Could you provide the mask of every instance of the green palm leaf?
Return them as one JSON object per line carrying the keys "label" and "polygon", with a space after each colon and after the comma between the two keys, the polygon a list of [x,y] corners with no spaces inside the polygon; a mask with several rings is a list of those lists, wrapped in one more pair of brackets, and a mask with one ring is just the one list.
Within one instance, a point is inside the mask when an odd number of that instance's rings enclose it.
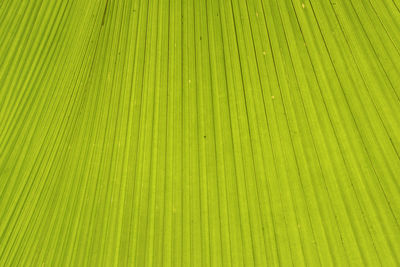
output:
{"label": "green palm leaf", "polygon": [[180,0],[0,0],[0,266],[318,266],[400,266],[400,2],[396,0]]}

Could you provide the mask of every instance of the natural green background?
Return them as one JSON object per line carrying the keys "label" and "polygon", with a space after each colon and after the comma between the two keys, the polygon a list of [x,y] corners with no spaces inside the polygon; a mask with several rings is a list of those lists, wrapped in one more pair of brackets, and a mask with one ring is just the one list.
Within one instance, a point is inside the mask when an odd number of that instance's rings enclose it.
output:
{"label": "natural green background", "polygon": [[0,266],[217,266],[400,266],[400,1],[394,0],[0,0]]}

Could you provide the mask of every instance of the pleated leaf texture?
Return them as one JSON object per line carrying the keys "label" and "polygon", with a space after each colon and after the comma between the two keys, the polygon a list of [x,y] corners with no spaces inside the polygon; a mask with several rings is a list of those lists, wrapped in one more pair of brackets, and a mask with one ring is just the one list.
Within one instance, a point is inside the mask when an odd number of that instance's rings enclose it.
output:
{"label": "pleated leaf texture", "polygon": [[400,0],[38,0],[0,0],[0,266],[166,266],[177,267],[200,266],[400,266]]}

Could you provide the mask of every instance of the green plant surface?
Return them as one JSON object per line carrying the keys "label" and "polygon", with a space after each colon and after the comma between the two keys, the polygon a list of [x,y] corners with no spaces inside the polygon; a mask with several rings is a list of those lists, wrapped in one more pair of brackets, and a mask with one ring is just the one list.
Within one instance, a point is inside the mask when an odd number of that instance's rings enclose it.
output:
{"label": "green plant surface", "polygon": [[0,0],[0,266],[216,266],[400,266],[400,0],[11,0]]}

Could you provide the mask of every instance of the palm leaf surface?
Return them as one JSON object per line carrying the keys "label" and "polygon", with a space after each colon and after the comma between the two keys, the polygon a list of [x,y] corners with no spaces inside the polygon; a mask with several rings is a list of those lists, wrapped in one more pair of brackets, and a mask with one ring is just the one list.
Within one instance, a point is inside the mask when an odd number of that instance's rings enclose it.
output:
{"label": "palm leaf surface", "polygon": [[400,116],[400,3],[396,0],[371,1],[367,0],[246,0],[73,0],[1,0],[0,5],[0,266],[315,266],[400,266],[400,234]]}

